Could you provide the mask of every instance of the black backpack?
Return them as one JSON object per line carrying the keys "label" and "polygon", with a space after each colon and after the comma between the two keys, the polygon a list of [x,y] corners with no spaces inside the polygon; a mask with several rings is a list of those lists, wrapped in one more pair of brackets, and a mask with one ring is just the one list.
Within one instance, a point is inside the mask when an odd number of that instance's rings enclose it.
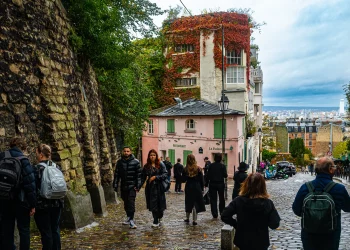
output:
{"label": "black backpack", "polygon": [[336,229],[337,223],[337,213],[335,208],[335,204],[332,196],[328,192],[337,184],[331,180],[322,191],[316,191],[311,182],[306,183],[309,192],[304,199],[303,203],[302,212],[301,225],[304,230],[310,233],[328,233],[332,232]]}
{"label": "black backpack", "polygon": [[21,179],[21,159],[23,159],[28,158],[24,156],[16,157],[11,156],[10,152],[8,151],[4,151],[5,157],[1,160],[0,161],[0,200],[13,200],[17,191],[18,191]]}

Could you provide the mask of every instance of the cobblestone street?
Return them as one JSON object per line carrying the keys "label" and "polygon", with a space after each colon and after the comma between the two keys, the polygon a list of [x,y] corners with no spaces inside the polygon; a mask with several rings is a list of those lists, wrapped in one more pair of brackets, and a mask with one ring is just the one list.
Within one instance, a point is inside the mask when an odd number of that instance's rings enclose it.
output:
{"label": "cobblestone street", "polygon": [[[152,220],[151,213],[146,208],[143,188],[137,197],[137,208],[135,217],[135,221],[138,227],[136,230],[132,230],[127,226],[123,226],[121,223],[125,217],[122,204],[116,205],[110,205],[108,208],[109,216],[102,218],[95,218],[99,225],[80,233],[73,231],[62,231],[62,249],[156,249],[220,249],[220,232],[221,228],[224,224],[218,219],[212,219],[209,206],[206,206],[207,211],[198,215],[198,226],[186,225],[183,221],[185,216],[184,209],[184,194],[175,194],[172,183],[172,193],[167,195],[167,209],[164,216],[164,225],[157,229],[151,228]],[[282,219],[279,230],[270,230],[271,245],[269,249],[302,249],[300,237],[300,218],[294,215],[291,208],[295,195],[301,184],[314,178],[309,175],[298,174],[287,180],[277,180],[267,181],[268,185],[268,190]],[[342,228],[341,245],[340,249],[350,249],[348,235],[350,231],[350,222],[348,213],[343,213],[342,218]],[[32,245],[34,249],[39,249],[40,245],[40,238],[35,234]],[[229,182],[229,197],[231,197],[233,182]]]}

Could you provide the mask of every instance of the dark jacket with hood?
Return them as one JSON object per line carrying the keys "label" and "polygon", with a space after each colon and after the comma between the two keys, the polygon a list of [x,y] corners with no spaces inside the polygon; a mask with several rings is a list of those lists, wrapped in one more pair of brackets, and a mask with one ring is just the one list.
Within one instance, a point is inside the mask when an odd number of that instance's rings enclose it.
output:
{"label": "dark jacket with hood", "polygon": [[[160,168],[158,169],[154,167],[150,168],[146,168],[146,164],[142,170],[142,181],[141,179],[142,186],[145,181],[147,181],[147,183],[145,189],[146,201],[147,205],[147,209],[152,212],[161,212],[165,210],[166,208],[166,201],[165,192],[162,183],[165,179],[167,179],[168,174],[166,168],[166,167],[161,161],[160,164]],[[148,181],[152,176],[156,176],[156,179],[150,183]]]}
{"label": "dark jacket with hood", "polygon": [[240,191],[241,185],[248,176],[248,175],[245,169],[241,171],[236,171],[233,178],[234,182],[234,186],[232,196],[232,200],[238,196]]}
{"label": "dark jacket with hood", "polygon": [[[17,197],[18,197],[17,201],[19,201],[20,205],[29,208],[34,208],[36,204],[36,188],[34,172],[33,168],[27,158],[23,158],[25,159],[21,159],[21,167],[22,167],[21,171],[22,179],[20,185],[20,189]],[[9,149],[9,151],[12,157],[19,157],[24,156],[23,152],[18,148],[16,147],[12,147],[14,148]],[[1,151],[0,156],[0,160],[1,160],[5,157],[5,153]],[[24,197],[20,197],[23,196],[20,194],[24,194]]]}
{"label": "dark jacket with hood", "polygon": [[[269,237],[269,232],[268,228],[275,229],[279,227],[280,217],[272,201],[269,199],[258,198],[254,199],[250,199],[244,196],[239,196],[231,202],[224,210],[221,216],[222,221],[232,226],[236,229],[234,244],[241,249],[258,250],[262,249],[266,250],[270,244]],[[236,221],[232,216],[236,214],[238,219]]]}
{"label": "dark jacket with hood", "polygon": [[130,155],[128,159],[124,159],[123,157],[117,161],[114,177],[113,186],[115,191],[119,190],[118,189],[119,182],[121,179],[121,185],[120,187],[121,191],[127,191],[131,190],[135,188],[140,189],[142,185],[141,184],[141,173],[142,169],[139,162],[134,156],[135,155]]}
{"label": "dark jacket with hood", "polygon": [[[321,246],[320,250],[325,249],[329,250],[338,249],[340,239],[341,229],[341,209],[345,212],[350,212],[350,198],[345,186],[341,184],[337,184],[328,192],[333,198],[338,216],[337,217],[337,227],[335,231],[325,236],[324,234],[320,236],[320,234],[310,234],[302,229],[301,232],[301,236],[303,243],[307,245],[312,244],[318,244]],[[292,206],[294,213],[298,216],[302,216],[302,210],[303,202],[305,197],[309,192],[305,183],[300,188],[296,196]],[[316,175],[316,178],[312,182],[312,184],[315,188],[316,192],[317,190],[321,191],[328,183],[332,181],[332,175],[324,173],[320,173]],[[310,248],[304,247],[305,250],[313,249],[315,248]]]}

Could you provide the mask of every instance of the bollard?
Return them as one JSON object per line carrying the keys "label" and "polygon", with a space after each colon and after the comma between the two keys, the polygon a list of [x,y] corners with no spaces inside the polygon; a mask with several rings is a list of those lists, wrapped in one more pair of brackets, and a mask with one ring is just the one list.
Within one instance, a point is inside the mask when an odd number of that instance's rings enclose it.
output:
{"label": "bollard", "polygon": [[221,232],[221,249],[224,250],[229,250],[238,249],[234,247],[233,239],[234,241],[235,229],[231,226],[226,224],[222,227]]}

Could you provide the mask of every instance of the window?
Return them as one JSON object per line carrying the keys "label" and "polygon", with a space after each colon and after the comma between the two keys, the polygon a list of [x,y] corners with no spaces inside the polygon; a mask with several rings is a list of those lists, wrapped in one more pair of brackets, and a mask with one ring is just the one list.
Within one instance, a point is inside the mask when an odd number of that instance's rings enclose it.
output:
{"label": "window", "polygon": [[312,133],[309,134],[309,139],[312,139]]}
{"label": "window", "polygon": [[195,124],[193,119],[190,119],[186,121],[186,129],[192,130],[195,129]]}
{"label": "window", "polygon": [[227,64],[242,65],[242,54],[240,50],[239,52],[233,51],[230,51],[226,53],[227,63],[226,61]]}
{"label": "window", "polygon": [[244,83],[244,68],[242,67],[227,67],[226,72],[226,83],[229,84],[240,83]]}
{"label": "window", "polygon": [[181,53],[186,52],[193,52],[194,50],[194,46],[191,44],[177,44],[179,45],[175,45],[175,52]]}
{"label": "window", "polygon": [[294,136],[296,139],[298,137],[296,133]]}
{"label": "window", "polygon": [[154,133],[153,120],[149,120],[148,127],[148,132],[149,134],[153,134]]}
{"label": "window", "polygon": [[[222,137],[222,119],[218,119],[214,120],[214,138],[221,139]],[[226,139],[226,118],[224,121],[224,136]]]}
{"label": "window", "polygon": [[174,119],[168,119],[167,122],[167,133],[175,133],[175,123]]}
{"label": "window", "polygon": [[194,77],[192,78],[180,78],[176,79],[176,85],[177,87],[190,86],[196,86],[196,78]]}
{"label": "window", "polygon": [[309,132],[312,132],[312,126],[309,127]]}
{"label": "window", "polygon": [[255,94],[260,94],[260,83],[255,83]]}
{"label": "window", "polygon": [[309,146],[312,146],[312,141],[310,139],[309,144]]}

